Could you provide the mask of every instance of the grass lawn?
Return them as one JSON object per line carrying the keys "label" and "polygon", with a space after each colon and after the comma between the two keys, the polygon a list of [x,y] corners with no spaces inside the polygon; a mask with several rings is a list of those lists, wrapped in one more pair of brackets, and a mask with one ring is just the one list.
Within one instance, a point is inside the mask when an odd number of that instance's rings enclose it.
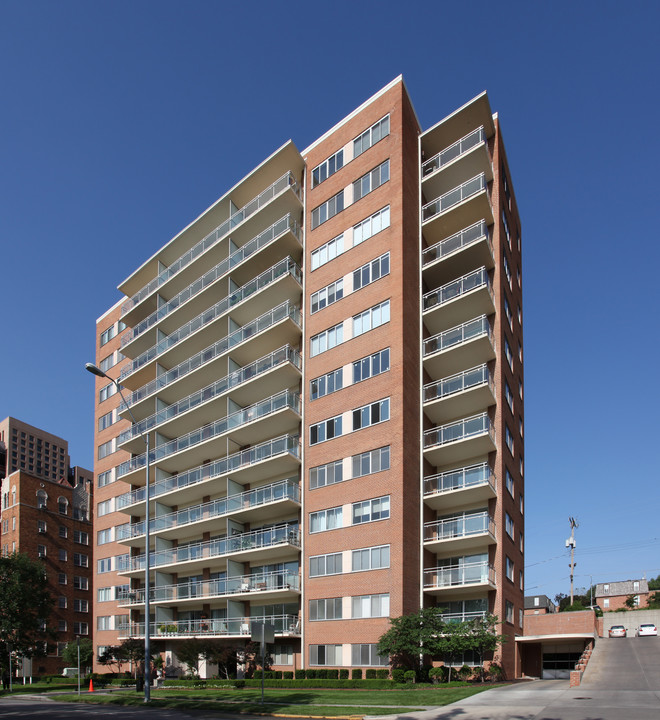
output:
{"label": "grass lawn", "polygon": [[[412,689],[384,691],[373,691],[346,689],[293,689],[265,688],[265,705],[260,704],[260,689],[246,688],[238,690],[231,688],[200,690],[161,689],[152,691],[152,706],[170,708],[216,710],[220,713],[274,713],[292,715],[323,715],[328,716],[401,714],[431,706],[440,706],[449,704],[492,687],[491,685],[455,687],[429,686]],[[80,702],[143,706],[143,695],[134,691],[118,691],[106,694],[99,692],[81,695]],[[78,702],[77,694],[55,695],[56,700]]]}

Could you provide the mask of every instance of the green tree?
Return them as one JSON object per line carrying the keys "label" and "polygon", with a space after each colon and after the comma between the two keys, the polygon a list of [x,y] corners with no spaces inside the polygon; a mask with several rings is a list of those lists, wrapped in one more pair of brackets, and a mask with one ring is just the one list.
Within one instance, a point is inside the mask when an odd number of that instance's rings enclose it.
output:
{"label": "green tree", "polygon": [[[80,638],[80,660],[81,672],[87,666],[91,666],[94,656],[93,645],[92,641],[87,638]],[[78,641],[70,641],[66,646],[62,654],[62,657],[67,666],[74,667],[78,666]]]}
{"label": "green tree", "polygon": [[494,615],[488,614],[481,618],[476,618],[468,622],[467,626],[470,648],[478,657],[481,668],[480,673],[481,681],[484,682],[485,678],[483,668],[484,658],[487,653],[494,652],[502,643],[506,641],[506,636],[497,633],[496,627],[499,623],[498,617]]}
{"label": "green tree", "polygon": [[177,643],[175,653],[178,659],[187,666],[189,673],[195,677],[199,675],[199,661],[207,649],[205,641],[197,638],[191,638]]}
{"label": "green tree", "polygon": [[438,651],[434,654],[442,654],[448,662],[448,682],[451,682],[452,667],[461,656],[466,652],[472,649],[469,626],[469,622],[452,622],[446,623],[443,633],[438,639]]}
{"label": "green tree", "polygon": [[656,590],[660,590],[660,575],[659,575],[655,578],[651,578],[653,579],[648,580],[648,586],[649,590],[655,591]]}
{"label": "green tree", "polygon": [[627,608],[631,609],[635,609],[637,606],[635,598],[636,596],[633,594],[631,594],[626,597],[624,604]]}
{"label": "green tree", "polygon": [[51,635],[46,627],[53,605],[53,599],[48,588],[48,581],[43,564],[22,553],[0,557],[0,653],[2,653],[2,664],[6,666],[8,645],[16,654],[30,657],[43,652],[44,644]]}
{"label": "green tree", "polygon": [[378,644],[378,654],[389,656],[392,667],[398,667],[410,669],[422,669],[422,655],[437,655],[445,652],[446,641],[442,638],[447,629],[448,625],[442,618],[440,608],[423,608],[417,612],[390,619],[390,627],[380,638]]}

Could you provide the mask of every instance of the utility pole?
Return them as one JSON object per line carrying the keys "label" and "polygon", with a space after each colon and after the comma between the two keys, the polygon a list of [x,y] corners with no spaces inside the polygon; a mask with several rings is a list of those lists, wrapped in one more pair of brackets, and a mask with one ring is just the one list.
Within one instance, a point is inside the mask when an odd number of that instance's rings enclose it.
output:
{"label": "utility pole", "polygon": [[571,536],[565,543],[566,547],[570,547],[571,555],[571,561],[569,565],[570,569],[570,605],[572,605],[574,600],[574,569],[576,565],[574,561],[574,554],[576,543],[574,535],[574,531],[579,525],[578,521],[572,516],[569,519],[571,530]]}

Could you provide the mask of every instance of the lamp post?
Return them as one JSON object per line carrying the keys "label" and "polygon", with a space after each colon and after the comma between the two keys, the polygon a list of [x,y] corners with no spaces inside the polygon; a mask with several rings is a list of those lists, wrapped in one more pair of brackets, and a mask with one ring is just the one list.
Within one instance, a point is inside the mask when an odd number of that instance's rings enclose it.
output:
{"label": "lamp post", "polygon": [[[141,437],[145,443],[146,449],[145,507],[145,622],[144,663],[145,667],[144,674],[144,702],[148,703],[150,699],[151,674],[150,667],[150,634],[149,630],[150,614],[150,504],[149,493],[150,447],[149,434],[140,432]],[[92,374],[106,379],[114,384],[123,402],[127,409],[133,423],[137,428],[138,424],[123,394],[121,386],[117,380],[110,377],[103,371],[91,363],[85,363],[85,369]]]}

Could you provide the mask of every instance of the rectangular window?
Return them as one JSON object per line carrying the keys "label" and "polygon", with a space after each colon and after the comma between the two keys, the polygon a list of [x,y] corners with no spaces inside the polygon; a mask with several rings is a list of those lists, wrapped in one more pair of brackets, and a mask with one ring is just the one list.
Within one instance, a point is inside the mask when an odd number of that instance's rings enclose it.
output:
{"label": "rectangular window", "polygon": [[505,442],[512,455],[514,452],[514,443],[512,434],[508,426],[505,423]]}
{"label": "rectangular window", "polygon": [[343,149],[341,149],[327,159],[312,170],[312,188],[317,186],[343,167]]}
{"label": "rectangular window", "polygon": [[383,497],[357,502],[352,504],[352,524],[356,525],[390,518],[390,496],[383,496]]}
{"label": "rectangular window", "polygon": [[314,400],[342,389],[343,383],[343,369],[339,368],[310,381],[310,399]]}
{"label": "rectangular window", "polygon": [[[38,533],[43,534],[47,532],[47,525],[46,521],[38,521]],[[8,531],[8,520],[3,520],[3,533]]]}
{"label": "rectangular window", "polygon": [[47,553],[47,549],[45,545],[39,544],[37,547],[38,553],[38,557],[43,558],[45,558]]}
{"label": "rectangular window", "polygon": [[369,356],[353,362],[353,383],[357,383],[390,370],[390,349],[386,348]]}
{"label": "rectangular window", "polygon": [[513,539],[514,537],[514,525],[513,520],[509,514],[505,512],[505,529],[507,534]]}
{"label": "rectangular window", "polygon": [[115,452],[116,438],[109,441],[98,446],[98,459],[102,459]]}
{"label": "rectangular window", "polygon": [[384,399],[356,409],[352,411],[352,417],[353,431],[355,431],[389,420],[389,398]]}
{"label": "rectangular window", "polygon": [[514,564],[512,560],[506,555],[505,562],[505,570],[506,576],[512,583],[514,580]]}
{"label": "rectangular window", "polygon": [[103,487],[114,482],[114,468],[113,469],[103,472],[98,475],[98,487]]}
{"label": "rectangular window", "polygon": [[316,512],[310,513],[310,533],[313,533],[340,528],[342,527],[342,507],[336,507],[323,510]]}
{"label": "rectangular window", "polygon": [[59,553],[58,557],[60,562],[66,562],[67,560],[67,550],[65,549],[59,549]]}
{"label": "rectangular window", "polygon": [[344,190],[342,189],[341,191],[313,210],[312,209],[311,228],[313,230],[339,213],[344,209]]}
{"label": "rectangular window", "polygon": [[334,666],[341,665],[342,659],[342,645],[310,645],[310,665],[323,666]]}
{"label": "rectangular window", "polygon": [[511,330],[513,331],[513,318],[510,306],[507,298],[505,294],[504,299],[504,308],[508,323]]}
{"label": "rectangular window", "polygon": [[390,466],[390,447],[388,446],[352,456],[352,477],[357,478],[385,470],[389,470]]}
{"label": "rectangular window", "polygon": [[74,611],[87,613],[89,610],[89,605],[88,600],[84,599],[74,598]]}
{"label": "rectangular window", "polygon": [[114,383],[110,383],[102,388],[99,392],[99,402],[102,402],[115,394],[117,391],[116,385]]}
{"label": "rectangular window", "polygon": [[67,630],[67,621],[65,620],[59,620],[58,623],[58,631],[61,632],[66,632]]}
{"label": "rectangular window", "polygon": [[510,471],[506,467],[505,472],[505,479],[506,487],[511,497],[514,497],[514,481]]}
{"label": "rectangular window", "polygon": [[506,401],[510,408],[513,413],[514,410],[514,402],[513,395],[507,381],[505,379],[505,397]]}
{"label": "rectangular window", "polygon": [[89,590],[89,581],[87,577],[77,576],[73,576],[73,585],[74,589],[79,590]]}
{"label": "rectangular window", "polygon": [[341,459],[333,462],[310,469],[310,489],[314,489],[341,482],[343,481],[343,463]]}
{"label": "rectangular window", "polygon": [[343,279],[339,279],[322,289],[316,292],[311,295],[311,307],[310,312],[313,314],[338,301],[343,298]]}
{"label": "rectangular window", "polygon": [[88,557],[86,554],[74,553],[74,565],[80,567],[88,567]]}
{"label": "rectangular window", "polygon": [[353,292],[354,292],[368,285],[389,274],[390,270],[390,253],[389,252],[353,271]]}
{"label": "rectangular window", "polygon": [[342,598],[332,598],[328,599],[309,600],[309,620],[312,621],[342,619]]}
{"label": "rectangular window", "polygon": [[271,652],[272,662],[275,665],[293,665],[293,645],[274,645]]}
{"label": "rectangular window", "polygon": [[106,544],[114,540],[114,528],[106,528],[108,529],[101,530],[97,532],[97,545]]}
{"label": "rectangular window", "polygon": [[353,330],[352,337],[356,337],[390,321],[390,301],[387,300],[353,317]]}
{"label": "rectangular window", "polygon": [[318,577],[342,573],[342,553],[334,553],[332,554],[314,556],[310,558],[310,577]]}
{"label": "rectangular window", "polygon": [[114,324],[101,333],[100,338],[100,346],[103,346],[113,338],[114,338],[117,333],[117,328]]}
{"label": "rectangular window", "polygon": [[505,354],[508,364],[513,371],[513,357],[509,342],[505,336],[504,341]]}
{"label": "rectangular window", "polygon": [[512,283],[510,266],[507,258],[506,253],[503,253],[503,267],[506,278],[510,289],[512,289]]}
{"label": "rectangular window", "polygon": [[506,622],[510,623],[514,623],[514,607],[513,603],[507,600],[505,603],[505,616]]}
{"label": "rectangular window", "polygon": [[99,418],[98,425],[98,430],[101,431],[111,426],[114,422],[114,410]]}
{"label": "rectangular window", "polygon": [[509,227],[504,210],[502,210],[501,215],[502,223],[507,242],[511,249],[511,240]]}
{"label": "rectangular window", "polygon": [[389,158],[369,172],[364,175],[353,183],[353,202],[356,202],[389,180]]}
{"label": "rectangular window", "polygon": [[67,585],[67,577],[65,573],[59,573],[58,576],[58,584],[63,585]]}
{"label": "rectangular window", "polygon": [[360,549],[352,551],[352,571],[356,572],[376,569],[389,568],[390,564],[390,545],[382,545],[373,547]]}
{"label": "rectangular window", "polygon": [[312,271],[332,260],[344,252],[344,242],[343,233],[311,252],[311,269]]}
{"label": "rectangular window", "polygon": [[88,635],[88,623],[84,622],[74,622],[74,634],[79,635]]}
{"label": "rectangular window", "polygon": [[97,602],[106,602],[114,600],[114,588],[112,587],[97,588]]}
{"label": "rectangular window", "polygon": [[389,665],[389,657],[377,655],[377,644],[351,644],[351,665],[356,666],[385,666]]}
{"label": "rectangular window", "polygon": [[390,207],[389,205],[360,222],[353,227],[353,247],[367,240],[374,235],[390,226]]}
{"label": "rectangular window", "polygon": [[524,542],[523,533],[521,532],[519,532],[519,545],[521,553],[524,552]]}
{"label": "rectangular window", "polygon": [[379,141],[390,134],[390,118],[388,114],[353,140],[353,158],[357,157]]}
{"label": "rectangular window", "polygon": [[74,543],[85,545],[89,545],[89,537],[87,532],[80,531],[78,530],[74,530]]}
{"label": "rectangular window", "polygon": [[342,435],[342,416],[340,415],[310,426],[310,445],[314,445]]}
{"label": "rectangular window", "polygon": [[113,353],[100,361],[99,366],[102,371],[106,372],[110,369],[115,365],[115,354]]}
{"label": "rectangular window", "polygon": [[114,511],[114,497],[109,499],[98,503],[97,508],[97,517],[101,517]]}
{"label": "rectangular window", "polygon": [[524,579],[523,572],[521,569],[519,572],[519,588],[522,590],[524,590]]}
{"label": "rectangular window", "polygon": [[375,595],[368,595],[351,597],[352,606],[352,618],[389,617],[389,594],[377,594]]}
{"label": "rectangular window", "polygon": [[343,323],[340,323],[335,326],[328,329],[312,337],[310,343],[310,356],[313,357],[335,347],[343,342]]}

